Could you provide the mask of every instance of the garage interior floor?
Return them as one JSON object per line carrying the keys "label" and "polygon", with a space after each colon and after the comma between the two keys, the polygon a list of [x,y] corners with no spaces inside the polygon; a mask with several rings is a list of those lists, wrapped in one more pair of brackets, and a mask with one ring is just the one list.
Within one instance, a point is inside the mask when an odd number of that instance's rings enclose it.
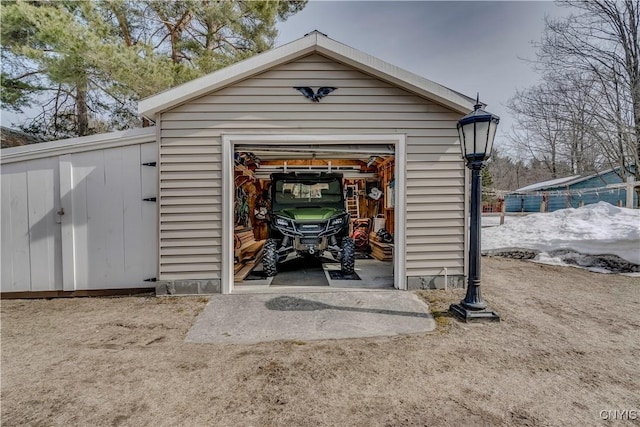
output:
{"label": "garage interior floor", "polygon": [[356,259],[356,275],[351,277],[344,277],[340,271],[340,263],[330,258],[305,258],[299,257],[285,262],[279,266],[278,274],[274,277],[264,278],[261,263],[257,264],[253,271],[244,281],[235,283],[234,293],[272,293],[288,291],[301,292],[313,292],[332,291],[338,289],[362,291],[367,290],[390,290],[394,289],[393,263],[371,259]]}

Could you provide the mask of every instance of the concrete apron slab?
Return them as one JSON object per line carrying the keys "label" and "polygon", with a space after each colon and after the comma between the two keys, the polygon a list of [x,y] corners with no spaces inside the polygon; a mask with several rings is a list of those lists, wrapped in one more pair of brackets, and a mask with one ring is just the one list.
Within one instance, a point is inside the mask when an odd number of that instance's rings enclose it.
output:
{"label": "concrete apron slab", "polygon": [[251,344],[262,342],[281,340],[298,340],[302,341],[387,336],[428,332],[435,330],[435,323],[426,304],[413,293],[405,291],[370,291],[360,292],[324,292],[320,293],[219,295],[213,296],[188,333],[186,341],[200,343]]}

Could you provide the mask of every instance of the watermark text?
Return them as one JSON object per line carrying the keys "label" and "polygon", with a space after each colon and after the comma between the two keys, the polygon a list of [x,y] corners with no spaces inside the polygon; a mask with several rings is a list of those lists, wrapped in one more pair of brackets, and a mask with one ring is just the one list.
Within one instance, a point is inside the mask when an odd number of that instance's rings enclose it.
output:
{"label": "watermark text", "polygon": [[599,417],[603,420],[620,421],[624,420],[629,421],[634,421],[640,419],[639,414],[640,411],[637,409],[604,409],[599,412]]}

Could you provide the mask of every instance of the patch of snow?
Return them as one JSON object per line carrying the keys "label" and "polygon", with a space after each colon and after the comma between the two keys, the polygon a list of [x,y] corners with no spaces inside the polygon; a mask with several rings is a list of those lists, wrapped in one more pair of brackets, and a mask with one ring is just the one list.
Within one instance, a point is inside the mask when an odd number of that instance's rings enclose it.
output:
{"label": "patch of snow", "polygon": [[611,271],[624,271],[615,267],[621,264],[629,264],[626,271],[636,271],[640,263],[640,210],[619,208],[605,202],[601,202],[579,208],[571,208],[548,213],[539,213],[513,219],[500,226],[482,229],[482,253],[508,252],[514,250],[531,250],[537,252],[535,261],[559,265],[569,264],[589,268]]}
{"label": "patch of snow", "polygon": [[543,264],[554,265],[562,266],[567,265],[561,258],[557,257],[553,257],[549,255],[549,254],[545,252],[541,252],[532,260]]}

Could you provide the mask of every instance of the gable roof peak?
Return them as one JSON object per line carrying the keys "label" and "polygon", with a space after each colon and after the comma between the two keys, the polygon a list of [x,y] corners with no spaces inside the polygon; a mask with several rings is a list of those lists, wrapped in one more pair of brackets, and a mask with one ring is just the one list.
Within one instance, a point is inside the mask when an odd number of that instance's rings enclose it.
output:
{"label": "gable roof peak", "polygon": [[305,34],[304,37],[306,37],[315,34],[319,34],[323,36],[328,38],[327,34],[323,33],[320,31],[316,29],[315,29],[310,32]]}
{"label": "gable roof peak", "polygon": [[463,114],[472,110],[475,100],[434,82],[334,40],[317,30],[314,30],[303,37],[278,47],[254,56],[219,70],[139,101],[137,112],[155,121],[155,115],[189,101],[256,75],[282,64],[296,60],[312,53],[318,53],[411,92]]}

